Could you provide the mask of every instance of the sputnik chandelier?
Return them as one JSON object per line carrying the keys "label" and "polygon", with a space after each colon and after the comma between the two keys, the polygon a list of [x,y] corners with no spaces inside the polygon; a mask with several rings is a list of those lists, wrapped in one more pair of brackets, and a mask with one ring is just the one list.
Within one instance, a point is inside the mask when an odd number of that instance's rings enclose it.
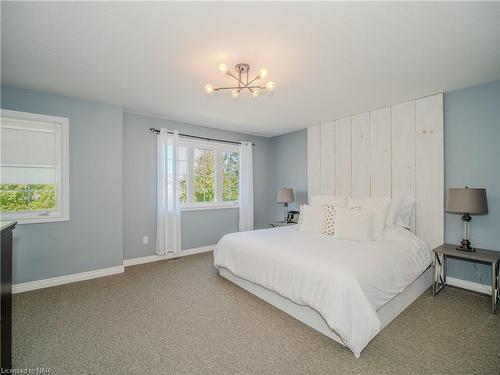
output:
{"label": "sputnik chandelier", "polygon": [[210,84],[205,85],[205,89],[206,93],[211,94],[217,91],[224,90],[231,90],[232,98],[238,98],[240,94],[243,90],[248,90],[253,97],[257,97],[261,90],[273,91],[275,87],[275,83],[273,81],[269,81],[264,84],[259,84],[258,80],[265,78],[268,74],[268,70],[264,68],[260,69],[258,73],[254,78],[250,80],[250,66],[245,63],[240,63],[235,66],[235,73],[233,74],[228,68],[226,64],[219,64],[219,70],[223,73],[237,81],[237,85],[222,87],[215,87]]}

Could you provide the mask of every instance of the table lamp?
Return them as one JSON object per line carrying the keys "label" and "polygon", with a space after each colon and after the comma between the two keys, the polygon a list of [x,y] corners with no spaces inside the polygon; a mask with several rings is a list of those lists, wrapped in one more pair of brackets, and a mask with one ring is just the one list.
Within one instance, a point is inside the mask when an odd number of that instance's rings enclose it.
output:
{"label": "table lamp", "polygon": [[284,222],[287,222],[288,210],[288,203],[293,202],[294,202],[294,195],[293,190],[292,188],[288,188],[284,187],[286,188],[282,188],[277,191],[277,203],[283,203],[284,205]]}
{"label": "table lamp", "polygon": [[456,249],[460,250],[473,252],[475,249],[471,247],[471,243],[469,239],[469,224],[471,220],[471,215],[480,214],[487,214],[488,210],[486,194],[486,189],[478,188],[470,188],[466,186],[465,188],[452,188],[448,189],[448,195],[446,211],[449,213],[462,214],[462,219],[464,223],[464,237],[461,242],[461,245]]}

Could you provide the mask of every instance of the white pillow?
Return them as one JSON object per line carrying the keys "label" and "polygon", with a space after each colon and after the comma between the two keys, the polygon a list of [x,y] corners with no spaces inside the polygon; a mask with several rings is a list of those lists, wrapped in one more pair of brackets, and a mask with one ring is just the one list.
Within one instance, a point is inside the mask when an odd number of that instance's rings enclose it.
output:
{"label": "white pillow", "polygon": [[393,198],[390,204],[386,220],[386,226],[391,226],[395,225],[402,226],[409,229],[411,225],[411,221],[413,208],[414,204],[414,200],[406,198]]}
{"label": "white pillow", "polygon": [[349,198],[349,203],[348,201],[347,207],[355,207],[368,208],[372,209],[373,213],[372,228],[372,238],[376,240],[383,239],[384,233],[384,229],[388,210],[391,200],[390,198],[356,198],[358,199]]}
{"label": "white pillow", "polygon": [[412,213],[413,213],[414,203],[411,201],[406,200],[402,202],[402,203],[399,210],[398,215],[394,223],[394,225],[400,226],[405,228],[407,229],[411,229]]}
{"label": "white pillow", "polygon": [[385,224],[387,226],[393,226],[396,220],[402,203],[404,198],[392,198],[391,202],[389,206]]}
{"label": "white pillow", "polygon": [[368,208],[349,208],[335,207],[335,231],[333,237],[336,239],[362,241],[371,241],[372,237],[373,217],[374,217],[372,209]]}
{"label": "white pillow", "polygon": [[321,206],[328,205],[332,205],[338,207],[346,207],[346,205],[348,198],[347,196],[335,196],[319,195],[317,196],[312,196],[310,200],[310,205]]}
{"label": "white pillow", "polygon": [[325,217],[325,207],[321,206],[303,205],[301,207],[301,220],[299,229],[302,231],[316,233],[322,233],[323,225]]}

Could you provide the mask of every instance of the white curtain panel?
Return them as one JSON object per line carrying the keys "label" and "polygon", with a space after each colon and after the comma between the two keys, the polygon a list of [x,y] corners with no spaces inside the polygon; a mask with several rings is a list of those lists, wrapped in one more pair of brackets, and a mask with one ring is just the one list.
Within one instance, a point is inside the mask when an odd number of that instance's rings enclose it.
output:
{"label": "white curtain panel", "polygon": [[157,137],[157,222],[156,253],[159,255],[164,255],[168,253],[176,253],[181,251],[181,231],[180,216],[179,193],[178,175],[177,171],[178,165],[178,143],[179,137],[177,131],[173,131],[173,134],[169,134],[167,130],[162,128]]}
{"label": "white curtain panel", "polygon": [[254,213],[253,190],[253,147],[251,142],[242,142],[239,147],[240,166],[239,175],[239,231],[248,231],[254,229]]}

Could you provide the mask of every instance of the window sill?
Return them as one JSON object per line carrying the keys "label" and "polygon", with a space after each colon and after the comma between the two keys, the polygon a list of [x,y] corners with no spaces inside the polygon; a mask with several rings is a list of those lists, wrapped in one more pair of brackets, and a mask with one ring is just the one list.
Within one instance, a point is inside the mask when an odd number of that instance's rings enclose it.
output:
{"label": "window sill", "polygon": [[182,212],[187,211],[199,211],[210,210],[231,209],[235,209],[239,208],[239,205],[203,205],[201,206],[181,206],[181,210]]}
{"label": "window sill", "polygon": [[52,215],[27,215],[27,216],[12,214],[0,214],[1,220],[11,221],[15,221],[19,224],[36,224],[56,222],[70,221],[69,214],[63,214],[59,212]]}

